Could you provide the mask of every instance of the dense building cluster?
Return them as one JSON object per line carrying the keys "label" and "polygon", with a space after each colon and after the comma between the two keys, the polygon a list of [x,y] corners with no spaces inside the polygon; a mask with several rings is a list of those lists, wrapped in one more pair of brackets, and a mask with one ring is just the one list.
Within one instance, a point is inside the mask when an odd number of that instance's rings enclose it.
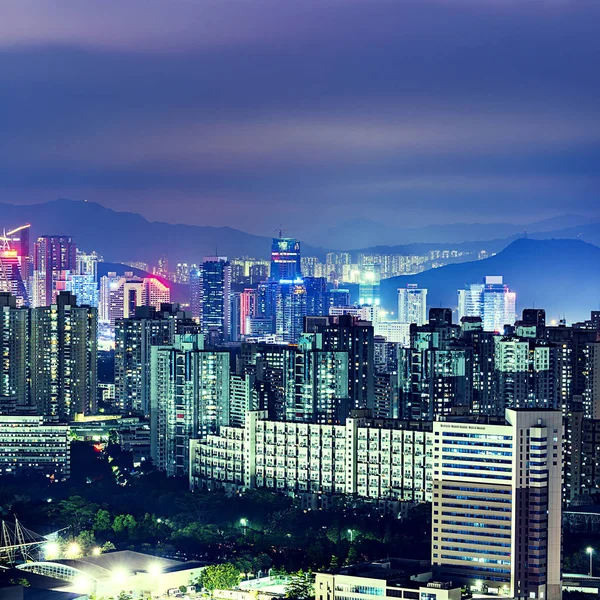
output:
{"label": "dense building cluster", "polygon": [[[238,491],[261,488],[298,496],[308,506],[326,507],[336,496],[349,495],[377,503],[383,510],[398,510],[407,503],[432,502],[432,565],[439,578],[484,582],[486,588],[538,598],[555,598],[560,579],[560,506],[599,488],[600,478],[596,449],[600,439],[600,312],[582,323],[548,325],[543,309],[525,309],[517,320],[515,292],[497,275],[457,290],[457,318],[452,308],[427,308],[428,290],[411,284],[398,289],[396,318],[379,305],[381,275],[399,267],[398,257],[359,256],[360,274],[353,291],[337,285],[353,262],[349,253],[328,254],[329,274],[319,271],[318,261],[303,259],[296,239],[274,238],[270,262],[212,256],[177,268],[177,279],[189,287],[189,303],[172,303],[167,259],[161,259],[153,274],[109,271],[99,276],[100,256],[79,252],[70,237],[45,235],[37,239],[30,258],[27,226],[15,240],[7,235],[2,257],[0,304],[0,423],[3,474],[38,471],[55,480],[69,477],[68,435],[101,440],[109,427],[93,418],[123,419],[116,429],[123,446],[134,451],[136,464],[151,458],[156,468],[171,476],[188,478],[191,489]],[[106,361],[112,375],[99,382],[98,367]],[[98,352],[106,331],[112,344],[110,352]],[[524,546],[517,527],[537,543]]]}

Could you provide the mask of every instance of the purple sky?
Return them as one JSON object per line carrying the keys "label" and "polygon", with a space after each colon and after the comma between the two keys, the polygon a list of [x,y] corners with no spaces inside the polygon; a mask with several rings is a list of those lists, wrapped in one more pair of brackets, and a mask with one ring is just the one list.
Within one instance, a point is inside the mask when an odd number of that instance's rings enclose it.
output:
{"label": "purple sky", "polygon": [[130,0],[12,1],[3,3],[0,22],[0,202],[31,203],[62,197],[93,200],[115,209],[140,212],[150,219],[231,226],[268,235],[280,222],[291,232],[309,227],[318,218],[347,220],[362,217],[401,226],[460,221],[501,221],[526,222],[567,212],[600,217],[600,2],[536,0],[402,1],[279,0],[275,1]]}

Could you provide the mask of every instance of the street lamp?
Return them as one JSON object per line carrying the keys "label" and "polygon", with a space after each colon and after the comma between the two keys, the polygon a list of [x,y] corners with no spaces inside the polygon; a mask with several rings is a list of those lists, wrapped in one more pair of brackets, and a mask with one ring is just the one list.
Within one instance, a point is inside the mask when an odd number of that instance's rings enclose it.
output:
{"label": "street lamp", "polygon": [[348,533],[350,537],[350,541],[352,544],[353,540],[353,531],[352,529],[348,529]]}
{"label": "street lamp", "polygon": [[247,533],[248,520],[245,518],[241,518],[240,521],[240,525],[243,527],[244,533],[245,536]]}
{"label": "street lamp", "polygon": [[589,576],[592,577],[593,575],[593,557],[594,549],[591,547],[586,548],[586,552],[589,556],[590,561],[589,572]]}

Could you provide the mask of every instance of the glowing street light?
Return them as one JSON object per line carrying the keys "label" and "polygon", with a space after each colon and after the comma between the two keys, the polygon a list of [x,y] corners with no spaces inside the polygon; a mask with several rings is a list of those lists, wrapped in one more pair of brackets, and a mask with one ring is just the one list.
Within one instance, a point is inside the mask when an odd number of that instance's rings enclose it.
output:
{"label": "glowing street light", "polygon": [[48,560],[56,559],[59,557],[61,549],[59,544],[56,542],[48,542],[43,548],[44,558]]}
{"label": "glowing street light", "polygon": [[92,550],[92,554],[95,556],[99,556],[101,553],[101,548],[99,547],[94,547]]}
{"label": "glowing street light", "polygon": [[80,545],[76,542],[71,542],[68,546],[66,550],[65,554],[67,558],[77,558],[81,553],[81,549]]}
{"label": "glowing street light", "polygon": [[352,529],[348,529],[348,533],[350,537],[350,543],[354,542],[353,541],[353,533],[354,533]]}
{"label": "glowing street light", "polygon": [[245,536],[247,534],[248,520],[245,518],[241,518],[240,521],[240,525],[243,527],[244,533]]}
{"label": "glowing street light", "polygon": [[593,558],[594,550],[591,546],[586,549],[586,552],[589,556],[590,563],[589,568],[589,576],[592,577],[593,575]]}

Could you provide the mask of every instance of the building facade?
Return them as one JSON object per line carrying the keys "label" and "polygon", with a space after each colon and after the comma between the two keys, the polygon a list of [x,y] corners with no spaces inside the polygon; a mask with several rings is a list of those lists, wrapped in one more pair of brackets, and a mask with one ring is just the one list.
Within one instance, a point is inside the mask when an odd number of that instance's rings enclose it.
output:
{"label": "building facade", "polygon": [[327,496],[343,494],[355,494],[363,498],[378,500],[419,502],[431,500],[431,485],[433,453],[433,438],[429,424],[411,424],[406,422],[377,420],[366,417],[352,417],[347,419],[345,425],[328,425],[271,421],[265,411],[249,412],[244,427],[223,427],[219,434],[192,440],[190,444],[190,488],[223,489],[230,491],[241,489],[268,489],[299,495],[323,494]]}
{"label": "building facade", "polygon": [[561,574],[562,416],[560,411],[507,409],[505,424],[494,424],[442,421],[434,423],[433,500],[432,507],[432,565],[434,576],[466,584],[474,591],[494,593],[511,597],[553,600],[561,598]]}
{"label": "building facade", "polygon": [[28,416],[9,415],[0,417],[0,474],[18,476],[23,475],[40,474],[52,481],[63,481],[69,478],[70,472],[69,426],[65,424],[59,424],[55,422],[47,422],[42,416]]}
{"label": "building facade", "polygon": [[77,306],[76,298],[68,292],[60,292],[56,299],[56,303],[46,307],[39,307],[31,310],[31,393],[32,403],[37,406],[41,415],[57,417],[62,420],[74,420],[77,414],[94,414],[96,407],[97,377],[97,309],[89,306]]}

